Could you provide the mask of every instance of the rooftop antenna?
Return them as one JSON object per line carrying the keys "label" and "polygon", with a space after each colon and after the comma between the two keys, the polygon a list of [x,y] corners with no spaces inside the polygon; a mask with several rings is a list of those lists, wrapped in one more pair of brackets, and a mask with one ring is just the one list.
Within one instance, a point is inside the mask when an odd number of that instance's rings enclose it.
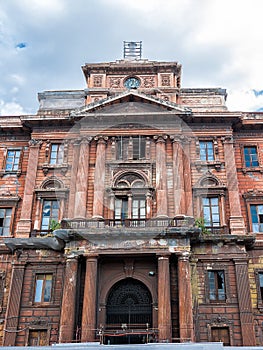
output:
{"label": "rooftop antenna", "polygon": [[142,53],[142,41],[136,41],[138,42],[132,41],[124,41],[124,59],[134,60],[135,59],[141,59]]}

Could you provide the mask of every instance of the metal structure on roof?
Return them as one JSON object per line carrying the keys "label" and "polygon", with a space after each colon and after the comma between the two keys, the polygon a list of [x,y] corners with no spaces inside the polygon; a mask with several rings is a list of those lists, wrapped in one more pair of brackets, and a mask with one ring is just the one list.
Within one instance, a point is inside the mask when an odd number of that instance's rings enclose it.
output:
{"label": "metal structure on roof", "polygon": [[142,41],[124,41],[124,59],[129,59],[133,60],[136,59],[141,59],[142,57]]}

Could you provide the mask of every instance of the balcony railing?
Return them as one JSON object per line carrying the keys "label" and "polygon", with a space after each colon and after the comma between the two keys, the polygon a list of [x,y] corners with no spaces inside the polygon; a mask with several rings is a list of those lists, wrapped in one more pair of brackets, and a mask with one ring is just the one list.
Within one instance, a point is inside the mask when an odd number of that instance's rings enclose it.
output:
{"label": "balcony railing", "polygon": [[[180,217],[168,218],[138,219],[126,219],[122,220],[118,219],[75,219],[63,219],[61,223],[61,229],[83,230],[90,229],[127,228],[127,229],[168,228],[195,228],[195,221],[193,217],[179,216]],[[220,235],[229,234],[229,228],[225,226],[220,226],[216,227],[206,226],[203,235]],[[31,237],[35,237],[44,236],[52,234],[52,230],[33,230],[31,233]]]}
{"label": "balcony railing", "polygon": [[194,227],[194,217],[180,217],[170,218],[165,218],[143,219],[123,219],[125,220],[117,219],[101,219],[97,220],[83,219],[64,219],[61,223],[62,229],[78,229],[99,228],[109,228],[113,227],[118,228],[118,227],[133,228],[145,228],[168,227]]}

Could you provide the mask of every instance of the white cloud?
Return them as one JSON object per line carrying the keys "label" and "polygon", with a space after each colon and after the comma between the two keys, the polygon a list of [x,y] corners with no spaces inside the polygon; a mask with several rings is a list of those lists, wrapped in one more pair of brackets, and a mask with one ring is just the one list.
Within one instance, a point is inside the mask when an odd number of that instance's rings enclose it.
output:
{"label": "white cloud", "polygon": [[[127,40],[143,40],[143,57],[152,60],[168,60],[181,62],[183,68],[182,87],[218,87],[227,88],[229,108],[249,110],[263,106],[262,97],[253,95],[253,89],[263,90],[263,54],[261,21],[262,11],[262,0],[239,1],[235,0],[151,0],[130,1],[122,0],[13,0],[0,1],[0,68],[1,72],[0,91],[0,101],[6,101],[5,105],[15,97],[14,103],[23,106],[23,110],[37,111],[36,94],[42,90],[85,88],[80,66],[86,62],[99,62],[116,60],[122,58],[122,41]],[[26,47],[21,49],[15,47],[20,43],[26,43]]]}
{"label": "white cloud", "polygon": [[15,115],[21,115],[26,114],[22,106],[15,102],[6,102],[2,100],[0,100],[0,115],[4,116]]}
{"label": "white cloud", "polygon": [[252,111],[256,111],[262,108],[263,106],[263,95],[260,95],[256,96],[253,90],[234,89],[236,90],[230,90],[228,91],[227,104],[229,110],[234,111],[242,111],[247,112]]}

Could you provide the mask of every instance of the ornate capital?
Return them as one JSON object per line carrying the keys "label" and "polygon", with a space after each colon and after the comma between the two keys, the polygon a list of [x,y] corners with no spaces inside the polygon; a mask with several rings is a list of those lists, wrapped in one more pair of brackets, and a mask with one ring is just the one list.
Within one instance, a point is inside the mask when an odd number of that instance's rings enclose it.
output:
{"label": "ornate capital", "polygon": [[106,143],[108,139],[108,137],[106,136],[100,135],[98,135],[94,137],[94,140],[96,140],[98,144],[106,144]]}
{"label": "ornate capital", "polygon": [[157,144],[158,143],[165,143],[168,137],[167,135],[156,135],[153,137]]}
{"label": "ornate capital", "polygon": [[31,139],[28,143],[29,145],[29,147],[36,147],[36,148],[41,146],[43,142],[42,140]]}
{"label": "ornate capital", "polygon": [[91,140],[92,142],[93,137],[91,136],[85,136],[83,137],[82,137],[80,142],[81,146],[83,144],[90,144]]}
{"label": "ornate capital", "polygon": [[190,254],[190,252],[186,251],[181,253],[178,255],[178,261],[180,261],[189,262]]}
{"label": "ornate capital", "polygon": [[223,136],[221,139],[224,144],[234,144],[233,135],[225,135],[227,136]]}

